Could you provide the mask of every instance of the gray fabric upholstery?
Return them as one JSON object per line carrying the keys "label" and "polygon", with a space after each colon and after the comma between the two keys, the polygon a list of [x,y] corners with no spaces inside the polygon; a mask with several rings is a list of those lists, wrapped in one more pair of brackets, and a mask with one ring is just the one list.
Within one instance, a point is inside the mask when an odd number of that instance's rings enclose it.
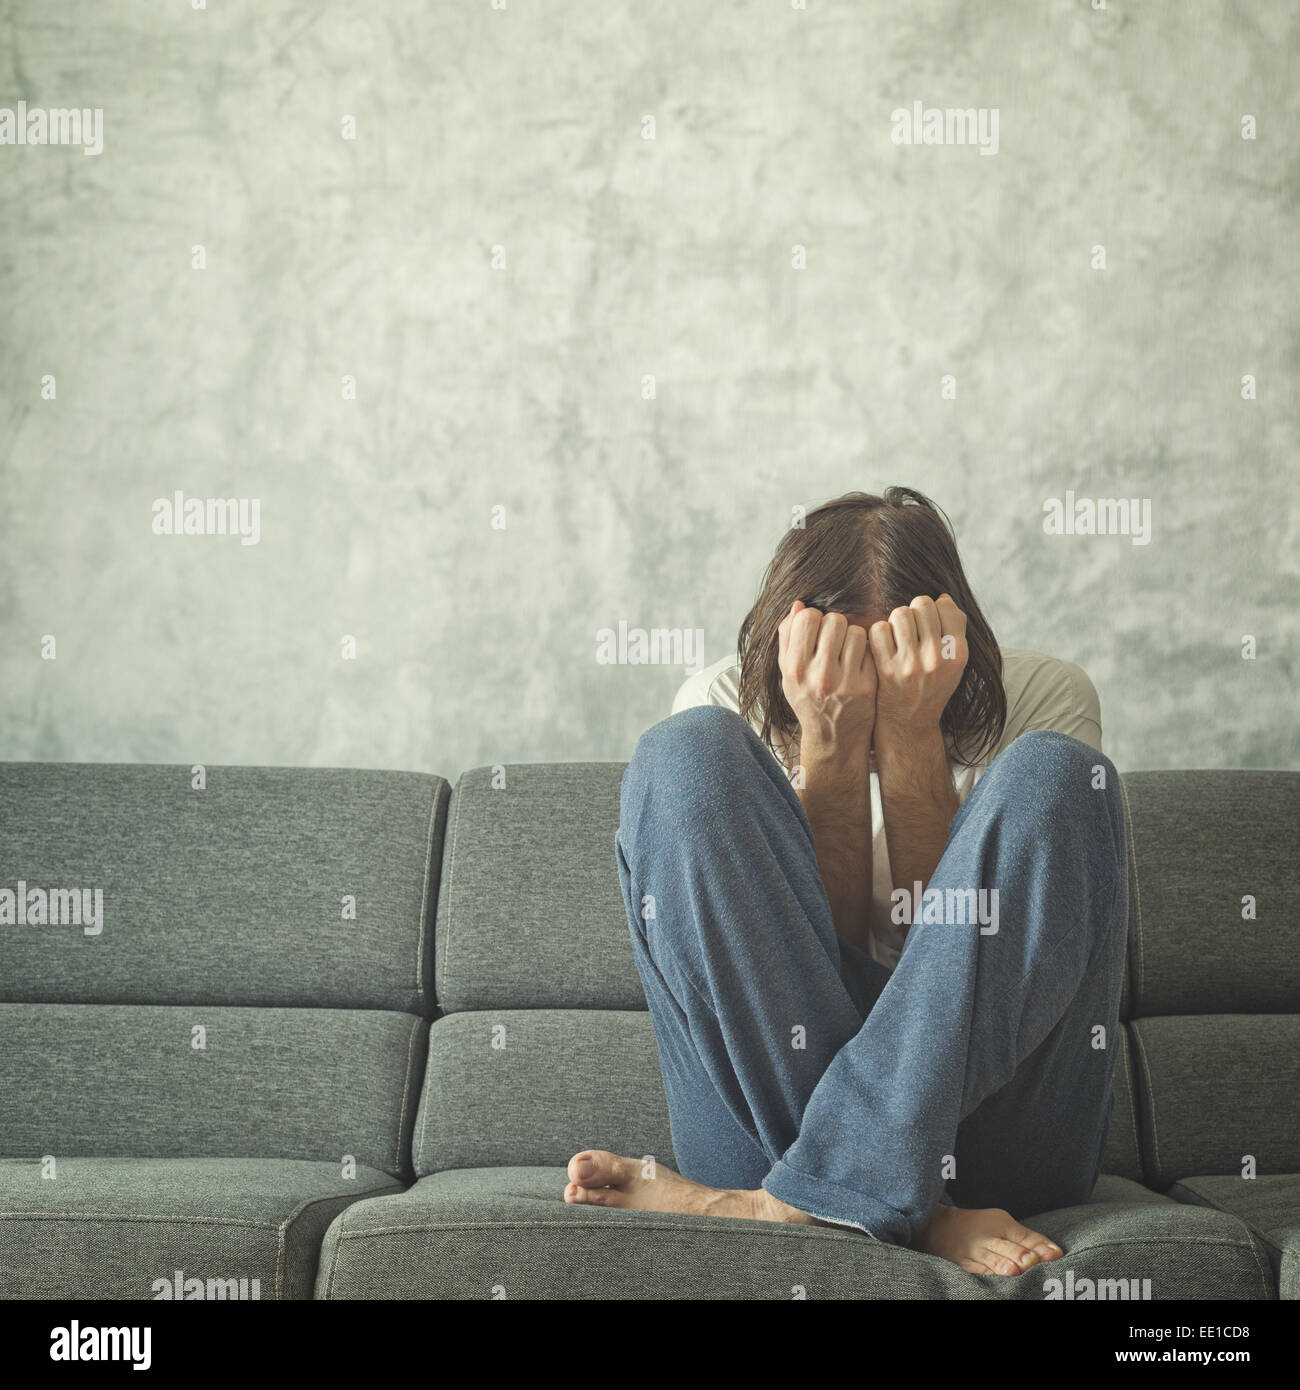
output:
{"label": "gray fabric upholstery", "polygon": [[635,966],[615,864],[614,837],[618,824],[623,763],[507,765],[504,786],[494,789],[492,768],[476,768],[460,777],[449,817],[446,858],[437,923],[437,990],[439,1005],[446,1011],[503,1007],[641,1009],[646,1006]]}
{"label": "gray fabric upholstery", "polygon": [[574,1152],[589,1146],[673,1162],[668,1116],[654,1035],[648,1011],[540,1010],[479,1010],[436,1019],[430,1031],[426,1085],[413,1143],[416,1173],[422,1175],[450,1168],[565,1164]]}
{"label": "gray fabric upholstery", "polygon": [[1278,1281],[1280,1298],[1290,1300],[1300,1299],[1300,1173],[1246,1178],[1238,1176],[1199,1177],[1183,1179],[1171,1189],[1171,1195],[1181,1201],[1197,1203],[1232,1213],[1248,1224],[1261,1238],[1269,1252]]}
{"label": "gray fabric upholstery", "polygon": [[[431,1027],[424,1093],[413,1141],[415,1170],[419,1176],[450,1168],[563,1164],[577,1150],[591,1146],[642,1156],[648,1154],[673,1166],[670,1128],[653,1030],[647,1012],[576,1010],[480,1010],[442,1017]],[[1130,1056],[1124,1037],[1115,1071],[1115,1100],[1103,1170],[1140,1181],[1142,1172],[1137,1142]],[[583,1059],[599,1057],[600,1066],[588,1066]]]}
{"label": "gray fabric upholstery", "polygon": [[[1300,1012],[1300,861],[1294,851],[1300,839],[1300,774],[1283,772],[1185,771],[1128,773],[1124,776],[1136,862],[1135,884],[1130,895],[1130,958],[1134,1015]],[[1242,896],[1256,898],[1257,920],[1242,919]]]}
{"label": "gray fabric upholstery", "polygon": [[[432,1013],[425,921],[432,915],[448,789],[442,778],[410,773],[284,768],[208,767],[206,790],[192,790],[188,767],[0,763],[0,888],[101,888],[104,902],[104,930],[88,937],[78,926],[0,926],[0,1002],[38,1002],[341,1006]],[[344,894],[356,898],[356,920],[344,919]]]}
{"label": "gray fabric upholstery", "polygon": [[195,1278],[214,1281],[210,1296],[239,1296],[224,1280],[248,1280],[243,1294],[267,1299],[311,1297],[321,1239],[329,1223],[352,1201],[401,1188],[388,1175],[364,1168],[345,1180],[337,1163],[217,1158],[173,1159],[59,1157],[53,1178],[43,1176],[40,1162],[0,1158],[0,1298],[153,1299],[161,1294],[154,1281]]}
{"label": "gray fabric upholstery", "polygon": [[[611,1297],[842,1297],[1042,1298],[1044,1278],[1152,1280],[1154,1298],[1237,1297],[1297,1296],[1300,1145],[1291,1101],[1300,1090],[1300,921],[1293,854],[1300,788],[1297,774],[1127,774],[1130,826],[1130,955],[1104,1176],[1088,1205],[1032,1218],[1068,1250],[1057,1266],[1016,1280],[979,1279],[934,1259],[842,1231],[565,1207],[563,1163],[585,1145],[674,1161],[655,1043],[631,952],[613,855],[622,764],[507,766],[501,788],[488,768],[465,774],[453,799],[441,779],[396,773],[210,768],[207,792],[190,791],[188,768],[0,765],[0,887],[103,887],[107,924],[97,937],[70,927],[0,926],[0,1153],[0,1296],[152,1296],[152,1281],[179,1270],[202,1279],[259,1278],[264,1296],[383,1297]],[[1234,1176],[1248,1152],[1266,1175],[1248,1184]],[[1259,923],[1241,922],[1240,896],[1258,899]],[[445,1015],[428,1027],[435,976]],[[358,921],[341,918],[343,894],[356,896]],[[57,1159],[58,1179],[40,1179],[40,1158]],[[354,1155],[361,1175],[341,1178],[343,1155]],[[190,1046],[196,1024],[207,1028],[207,1048]],[[437,901],[437,952],[428,941]]]}
{"label": "gray fabric upholstery", "polygon": [[880,1299],[1043,1299],[1046,1278],[1125,1280],[1150,1279],[1152,1300],[1225,1297],[1263,1299],[1271,1296],[1267,1253],[1242,1223],[1226,1213],[1189,1208],[1153,1196],[1118,1178],[1108,1178],[1093,1203],[1035,1217],[1033,1223],[1065,1248],[1065,1258],[1015,1278],[975,1276],[939,1259],[842,1230],[565,1205],[563,1168],[491,1168],[443,1172],[421,1180],[403,1194],[353,1204],[329,1227],[315,1285],[317,1298],[451,1298],[660,1299],[795,1298]]}
{"label": "gray fabric upholstery", "polygon": [[1240,1173],[1244,1154],[1254,1156],[1259,1173],[1280,1174],[1300,1171],[1300,1127],[1297,1123],[1295,1099],[1300,1093],[1300,1014],[1267,1014],[1142,1018],[1130,1025],[1134,1046],[1145,1170],[1149,1185],[1161,1190],[1189,1174],[1227,1175]]}
{"label": "gray fabric upholstery", "polygon": [[[387,1011],[3,1003],[0,1007],[0,1056],[5,1070],[1,1138],[6,1157],[35,1159],[47,1154],[172,1158],[212,1156],[317,1159],[334,1163],[351,1153],[357,1162],[395,1175],[409,1170],[409,1139],[421,1083],[428,1024],[411,1015]],[[206,1028],[206,1050],[191,1047],[193,1025]]]}

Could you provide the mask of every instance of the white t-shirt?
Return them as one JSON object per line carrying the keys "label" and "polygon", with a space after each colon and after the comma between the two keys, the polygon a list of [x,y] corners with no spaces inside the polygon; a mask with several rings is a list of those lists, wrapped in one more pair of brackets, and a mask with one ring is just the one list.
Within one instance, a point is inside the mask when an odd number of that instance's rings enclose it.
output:
{"label": "white t-shirt", "polygon": [[[1019,735],[1032,730],[1051,729],[1067,734],[1101,751],[1100,701],[1091,681],[1079,666],[1036,652],[1003,648],[1002,654],[1008,718],[1000,741],[976,766],[967,767],[953,761],[949,742],[949,766],[959,803],[966,799],[991,761]],[[890,921],[892,884],[878,774],[870,773],[873,834],[873,900],[870,918],[870,955],[890,968],[897,963],[905,937],[905,928]],[[692,706],[713,704],[739,711],[739,662],[733,654],[686,678],[673,701],[673,713]]]}

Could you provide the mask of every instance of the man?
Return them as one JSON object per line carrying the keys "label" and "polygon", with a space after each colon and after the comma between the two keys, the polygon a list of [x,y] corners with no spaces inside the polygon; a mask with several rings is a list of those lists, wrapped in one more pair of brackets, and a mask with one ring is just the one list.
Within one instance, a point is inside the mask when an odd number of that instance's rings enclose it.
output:
{"label": "man", "polygon": [[1063,1251],[1021,1218],[1086,1201],[1098,1176],[1109,1120],[1127,913],[1126,830],[1119,777],[1101,751],[1097,695],[1080,669],[1032,652],[1001,652],[967,584],[947,518],[921,493],[893,487],[882,496],[853,493],[817,509],[782,541],[740,632],[739,655],[686,681],[669,718],[644,733],[625,775],[616,852],[636,958],[656,1033],[680,1174],[593,1149],[570,1160],[566,1202],[840,1226],[939,1255],[976,1274],[1015,1275]]}

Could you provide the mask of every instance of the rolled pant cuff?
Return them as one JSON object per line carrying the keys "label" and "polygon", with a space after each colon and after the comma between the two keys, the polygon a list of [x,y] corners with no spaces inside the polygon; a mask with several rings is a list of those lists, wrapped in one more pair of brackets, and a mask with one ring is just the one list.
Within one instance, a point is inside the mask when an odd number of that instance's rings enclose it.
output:
{"label": "rolled pant cuff", "polygon": [[853,1228],[882,1243],[907,1246],[910,1236],[910,1227],[904,1215],[879,1200],[820,1178],[801,1173],[778,1160],[762,1182],[762,1187],[779,1200],[822,1221]]}

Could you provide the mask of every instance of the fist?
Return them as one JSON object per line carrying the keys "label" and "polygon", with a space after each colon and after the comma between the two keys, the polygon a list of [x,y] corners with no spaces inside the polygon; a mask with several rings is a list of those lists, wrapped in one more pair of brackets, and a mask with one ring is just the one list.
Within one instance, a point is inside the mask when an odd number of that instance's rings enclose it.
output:
{"label": "fist", "polygon": [[875,718],[877,678],[866,630],[839,613],[824,614],[797,601],[779,627],[779,662],[783,692],[800,726],[800,743],[816,742],[832,744],[864,740],[869,742]]}
{"label": "fist", "polygon": [[969,656],[966,640],[966,618],[950,596],[942,593],[936,601],[924,595],[913,599],[909,606],[894,609],[888,620],[875,623],[868,634],[877,677],[877,721],[907,730],[937,725],[946,706],[959,685]]}

